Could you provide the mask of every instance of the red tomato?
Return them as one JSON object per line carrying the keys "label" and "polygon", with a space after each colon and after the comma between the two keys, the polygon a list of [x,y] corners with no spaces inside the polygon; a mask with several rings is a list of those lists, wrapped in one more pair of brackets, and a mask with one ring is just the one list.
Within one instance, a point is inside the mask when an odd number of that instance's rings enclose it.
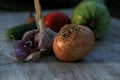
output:
{"label": "red tomato", "polygon": [[57,12],[52,12],[48,13],[45,17],[44,15],[43,21],[46,27],[48,27],[54,31],[56,32],[60,32],[59,31],[61,28],[62,27],[66,24],[69,24],[70,22],[70,21],[69,17],[65,14],[61,12],[59,12],[55,11]]}

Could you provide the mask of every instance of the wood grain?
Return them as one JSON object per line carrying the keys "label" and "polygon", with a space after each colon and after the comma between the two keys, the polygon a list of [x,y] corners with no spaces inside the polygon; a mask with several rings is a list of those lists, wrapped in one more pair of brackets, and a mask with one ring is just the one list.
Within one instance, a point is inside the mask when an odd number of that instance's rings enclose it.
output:
{"label": "wood grain", "polygon": [[[5,31],[12,26],[20,24],[24,22],[28,16],[27,12],[6,12],[0,11],[0,46],[1,48],[4,44],[5,45],[4,48],[0,49],[0,80],[119,80],[120,78],[120,35],[119,33],[120,29],[119,24],[120,26],[120,20],[116,19],[112,17],[110,26],[107,32],[103,38],[95,43],[95,45],[93,49],[88,56],[86,56],[83,60],[75,62],[62,62],[56,59],[56,57],[52,54],[48,56],[43,57],[39,62],[33,63],[35,62],[24,63],[20,63],[16,61],[6,54],[11,55],[13,54],[12,45],[12,41],[7,40],[5,36]],[[58,10],[65,12],[70,17],[72,13],[72,10],[70,9],[66,9],[64,10]],[[46,13],[50,11],[43,11],[43,15],[48,14]]]}

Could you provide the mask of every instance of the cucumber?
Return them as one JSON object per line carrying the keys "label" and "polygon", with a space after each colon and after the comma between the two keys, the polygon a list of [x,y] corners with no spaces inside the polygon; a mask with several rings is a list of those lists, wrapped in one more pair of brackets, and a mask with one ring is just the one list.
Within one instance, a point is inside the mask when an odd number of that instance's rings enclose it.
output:
{"label": "cucumber", "polygon": [[24,33],[28,31],[33,29],[37,29],[36,23],[34,22],[32,22],[28,24],[24,24],[26,23],[16,26],[13,27],[8,29],[6,32],[6,37],[12,39],[14,38],[16,40],[21,40],[23,35],[24,35]]}

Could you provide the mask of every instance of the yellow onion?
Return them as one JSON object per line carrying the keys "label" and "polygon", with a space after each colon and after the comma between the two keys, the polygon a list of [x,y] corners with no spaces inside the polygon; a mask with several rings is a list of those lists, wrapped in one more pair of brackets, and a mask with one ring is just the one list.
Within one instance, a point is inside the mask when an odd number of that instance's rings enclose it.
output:
{"label": "yellow onion", "polygon": [[92,49],[94,45],[95,41],[95,37],[92,31],[87,27],[79,25],[71,24],[67,24],[69,25],[66,25],[62,28],[61,29],[59,33],[55,36],[53,43],[53,50],[55,54],[55,55],[59,60],[64,61],[75,61],[83,59]]}

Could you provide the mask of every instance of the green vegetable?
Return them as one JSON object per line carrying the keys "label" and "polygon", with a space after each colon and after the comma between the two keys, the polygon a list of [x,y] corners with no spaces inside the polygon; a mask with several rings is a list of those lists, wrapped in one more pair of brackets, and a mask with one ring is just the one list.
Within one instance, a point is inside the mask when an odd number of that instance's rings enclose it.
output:
{"label": "green vegetable", "polygon": [[105,0],[83,0],[86,1],[91,1],[100,3],[105,5]]}
{"label": "green vegetable", "polygon": [[23,24],[10,28],[6,31],[6,37],[9,38],[13,38],[13,36],[16,40],[20,40],[25,32],[33,29],[37,29],[36,24],[35,22],[32,22],[28,24]]}
{"label": "green vegetable", "polygon": [[72,18],[71,20],[72,24],[77,24],[86,26],[90,28],[94,32],[95,36],[96,39],[100,39],[106,32],[109,26],[110,22],[110,15],[108,10],[106,6],[95,1],[84,1],[82,2],[76,6],[76,7],[73,11]]}

